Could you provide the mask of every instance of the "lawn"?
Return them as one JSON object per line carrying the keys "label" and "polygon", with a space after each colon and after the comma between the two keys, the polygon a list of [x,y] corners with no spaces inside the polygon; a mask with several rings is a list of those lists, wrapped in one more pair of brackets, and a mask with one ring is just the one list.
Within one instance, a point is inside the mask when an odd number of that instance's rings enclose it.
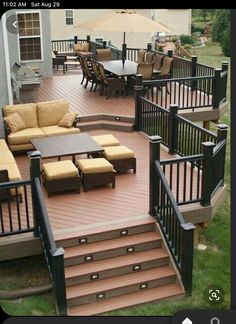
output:
{"label": "lawn", "polygon": [[[192,297],[185,297],[179,300],[148,304],[123,310],[110,312],[103,315],[116,316],[170,316],[179,310],[188,309],[228,309],[230,306],[230,140],[230,129],[228,133],[227,155],[226,159],[225,180],[227,187],[227,193],[226,198],[207,228],[203,229],[201,233],[201,243],[208,247],[205,251],[194,250],[193,289]],[[0,289],[18,288],[33,286],[38,283],[43,284],[48,283],[48,277],[43,260],[39,257],[10,262],[5,262],[0,265]],[[27,297],[12,301],[0,301],[3,308],[8,314],[15,315],[55,315],[54,299],[52,293],[48,293],[43,295]],[[217,43],[208,42],[206,46],[193,50],[192,55],[198,55],[198,62],[204,63],[212,66],[221,67],[221,61],[229,61],[229,58],[224,57]],[[214,306],[208,304],[204,297],[204,290],[210,285],[218,285],[224,290],[225,294],[224,300],[221,304]],[[228,111],[219,122],[230,125],[230,112]],[[228,101],[230,98],[230,80],[229,78],[227,95]]]}

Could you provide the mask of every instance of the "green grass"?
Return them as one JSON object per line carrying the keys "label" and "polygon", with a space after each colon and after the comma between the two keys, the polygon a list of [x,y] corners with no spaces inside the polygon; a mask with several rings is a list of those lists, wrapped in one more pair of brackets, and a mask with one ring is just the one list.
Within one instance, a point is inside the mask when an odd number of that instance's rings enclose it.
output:
{"label": "green grass", "polygon": [[[230,144],[228,135],[225,176],[225,182],[227,186],[227,191],[226,198],[207,228],[202,230],[201,235],[201,242],[207,246],[206,251],[200,251],[194,250],[193,289],[192,296],[172,301],[165,301],[158,303],[147,304],[127,309],[110,312],[102,315],[117,316],[170,316],[180,310],[187,309],[228,309],[230,306]],[[47,284],[49,279],[47,273],[44,263],[40,257],[34,257],[0,264],[0,289],[18,288],[33,286],[39,284]],[[11,315],[23,315],[27,316],[34,315],[38,316],[55,315],[55,305],[52,293],[24,298],[14,301],[0,301],[0,304],[6,312]],[[198,61],[216,67],[220,67],[222,61],[229,61],[229,58],[224,57],[217,43],[208,42],[206,47],[196,49],[191,53],[198,56]],[[205,288],[212,284],[219,285],[225,290],[225,299],[223,303],[217,306],[211,306],[204,300],[203,293]],[[220,122],[230,125],[230,114],[229,111],[221,117]],[[228,81],[228,89],[227,98],[230,99],[230,90]]]}

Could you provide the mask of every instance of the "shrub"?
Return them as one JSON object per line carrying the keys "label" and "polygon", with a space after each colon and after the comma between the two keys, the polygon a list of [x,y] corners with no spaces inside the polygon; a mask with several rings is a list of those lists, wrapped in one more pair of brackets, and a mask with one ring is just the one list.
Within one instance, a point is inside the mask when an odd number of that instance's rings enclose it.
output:
{"label": "shrub", "polygon": [[228,26],[227,30],[226,28],[222,36],[222,38],[220,42],[224,55],[228,57],[230,56],[230,27]]}
{"label": "shrub", "polygon": [[181,45],[189,44],[193,44],[194,42],[193,38],[191,36],[187,35],[181,35],[180,38]]}

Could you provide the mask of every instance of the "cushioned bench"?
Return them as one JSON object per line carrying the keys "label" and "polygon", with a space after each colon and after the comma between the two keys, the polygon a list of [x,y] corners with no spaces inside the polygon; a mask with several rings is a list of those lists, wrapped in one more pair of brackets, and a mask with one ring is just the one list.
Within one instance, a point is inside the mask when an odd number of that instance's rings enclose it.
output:
{"label": "cushioned bench", "polygon": [[133,169],[133,173],[136,173],[136,160],[134,151],[125,146],[111,146],[109,147],[105,147],[104,149],[103,156],[113,165],[114,169],[118,172],[124,172],[130,169]]}
{"label": "cushioned bench", "polygon": [[103,158],[94,158],[92,159],[81,159],[77,161],[77,166],[78,166],[83,185],[84,191],[86,191],[91,187],[101,185],[112,184],[112,188],[115,188],[115,173],[113,169],[113,165]]}
{"label": "cushioned bench", "polygon": [[48,193],[48,197],[50,197],[52,193],[63,191],[72,190],[76,190],[80,194],[80,179],[78,170],[71,160],[65,160],[63,161],[51,162],[43,164],[42,173],[43,184],[46,188]]}

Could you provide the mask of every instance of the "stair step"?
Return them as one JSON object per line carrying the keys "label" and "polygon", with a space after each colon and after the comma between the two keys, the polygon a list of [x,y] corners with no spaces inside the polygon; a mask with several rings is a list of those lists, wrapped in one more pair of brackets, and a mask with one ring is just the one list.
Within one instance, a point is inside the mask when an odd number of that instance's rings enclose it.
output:
{"label": "stair step", "polygon": [[98,300],[102,295],[102,298],[110,298],[141,290],[142,285],[144,285],[144,289],[152,288],[176,282],[176,274],[173,268],[169,265],[167,266],[145,270],[138,272],[105,279],[99,280],[95,282],[85,283],[80,285],[76,285],[66,288],[67,303],[69,307],[81,304],[92,302]]}
{"label": "stair step", "polygon": [[149,302],[160,301],[167,299],[175,298],[184,296],[184,292],[180,286],[176,283],[171,284],[141,291],[128,294],[122,296],[114,297],[110,299],[105,299],[95,302],[69,308],[69,315],[74,316],[88,316],[95,315],[115,310],[147,303]]}
{"label": "stair step", "polygon": [[94,121],[78,122],[78,124],[77,124],[81,131],[86,131],[98,129],[107,129],[123,131],[133,131],[134,129],[134,123],[117,121],[107,120],[96,120]]}
{"label": "stair step", "polygon": [[[92,275],[98,277],[94,280],[103,279],[142,270],[148,269],[165,265],[169,264],[169,256],[164,250],[160,249],[152,249],[148,251],[137,252],[130,255],[121,256],[110,258],[105,260],[93,261],[95,262],[71,266],[65,268],[65,277],[67,286],[79,284],[86,282],[94,281],[91,277]],[[135,266],[138,267],[137,270],[133,270]]]}
{"label": "stair step", "polygon": [[55,233],[55,241],[57,242],[57,246],[63,247],[67,247],[77,245],[81,245],[79,239],[86,239],[86,243],[90,243],[107,239],[117,238],[121,236],[121,231],[128,230],[127,235],[131,235],[155,230],[155,222],[153,217],[147,216],[140,216],[138,217],[133,217],[127,220],[128,219],[114,221],[102,222],[96,225],[92,225],[79,226],[75,228],[68,230],[60,230]]}
{"label": "stair step", "polygon": [[[76,246],[65,248],[65,254],[64,258],[65,262],[65,266],[103,259],[116,256],[123,255],[146,250],[162,246],[162,239],[159,233],[155,232],[147,232],[144,233],[121,237],[113,239]],[[129,251],[128,249],[133,249]],[[88,259],[90,256],[90,260]]]}
{"label": "stair step", "polygon": [[135,118],[132,116],[117,115],[111,114],[104,114],[100,113],[102,114],[90,115],[84,115],[79,117],[79,122],[100,121],[98,120],[115,121],[126,122],[130,123],[134,123],[135,122]]}

